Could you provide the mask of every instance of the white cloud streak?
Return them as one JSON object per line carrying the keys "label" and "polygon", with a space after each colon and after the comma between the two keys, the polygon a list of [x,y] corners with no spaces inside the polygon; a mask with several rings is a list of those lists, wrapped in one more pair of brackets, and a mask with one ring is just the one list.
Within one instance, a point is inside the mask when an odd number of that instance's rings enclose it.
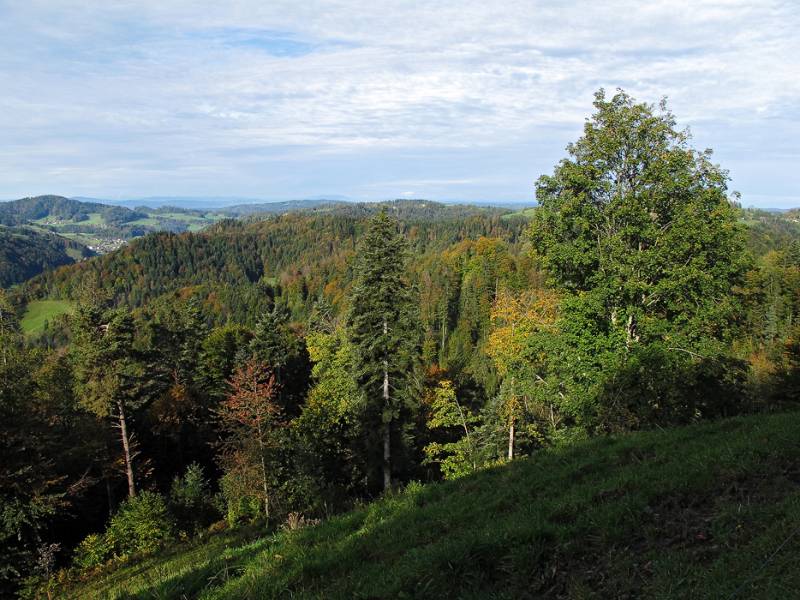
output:
{"label": "white cloud streak", "polygon": [[[380,190],[391,195],[390,183],[475,180],[468,173],[481,170],[481,156],[508,153],[544,136],[557,142],[528,158],[530,166],[511,185],[527,196],[530,182],[559,158],[564,143],[577,135],[597,87],[623,87],[639,99],[655,101],[665,94],[682,123],[691,124],[703,143],[738,165],[748,154],[795,156],[800,99],[800,10],[791,2],[742,0],[648,2],[0,2],[0,195],[26,192],[37,185],[63,186],[73,193],[316,193],[329,184],[299,173],[332,160],[351,175],[331,183],[353,190]],[[367,155],[381,154],[402,162],[405,152],[441,156],[467,150],[475,164],[468,168],[437,161],[441,172],[389,172],[372,175],[361,168]],[[736,142],[736,150],[727,155],[716,140]],[[744,183],[756,188],[759,174],[747,172]],[[756,130],[774,131],[776,136],[746,137]],[[799,183],[796,175],[778,186],[791,188]],[[484,171],[478,179],[489,181],[498,176]],[[462,183],[450,185],[454,193],[464,193]]]}

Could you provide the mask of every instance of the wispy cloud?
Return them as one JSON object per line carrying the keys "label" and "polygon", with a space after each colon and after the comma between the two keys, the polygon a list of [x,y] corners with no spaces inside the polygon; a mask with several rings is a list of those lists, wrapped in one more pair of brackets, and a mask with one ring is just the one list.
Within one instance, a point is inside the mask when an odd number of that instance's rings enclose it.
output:
{"label": "wispy cloud", "polygon": [[[623,87],[639,98],[654,101],[667,94],[681,123],[691,125],[699,145],[714,147],[744,194],[794,196],[800,177],[789,165],[796,161],[800,111],[799,42],[800,11],[794,2],[738,0],[598,3],[447,1],[431,3],[337,1],[192,3],[188,2],[0,2],[0,196],[48,191],[78,194],[219,194],[284,196],[326,193],[399,195],[410,187],[421,195],[529,197],[533,179],[560,159],[566,142],[578,135],[596,89]],[[764,169],[752,157],[786,167]]]}

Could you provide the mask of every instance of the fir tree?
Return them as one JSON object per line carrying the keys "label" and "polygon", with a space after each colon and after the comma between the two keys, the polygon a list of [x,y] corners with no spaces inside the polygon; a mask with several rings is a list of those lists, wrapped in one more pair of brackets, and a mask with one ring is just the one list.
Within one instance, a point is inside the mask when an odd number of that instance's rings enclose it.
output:
{"label": "fir tree", "polygon": [[357,359],[359,379],[364,390],[372,420],[367,429],[373,431],[380,429],[383,449],[382,458],[383,490],[389,490],[392,484],[392,450],[397,441],[392,439],[400,424],[404,402],[410,399],[409,375],[413,368],[418,351],[419,341],[418,321],[414,290],[407,279],[405,270],[407,246],[405,239],[397,232],[397,224],[383,211],[372,219],[357,256],[349,317],[349,330]]}

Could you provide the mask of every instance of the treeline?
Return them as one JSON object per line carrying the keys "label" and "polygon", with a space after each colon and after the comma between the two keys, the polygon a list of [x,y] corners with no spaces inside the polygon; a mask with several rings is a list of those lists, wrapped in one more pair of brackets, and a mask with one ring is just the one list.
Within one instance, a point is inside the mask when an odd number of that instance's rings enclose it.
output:
{"label": "treeline", "polygon": [[[490,211],[449,218],[412,212],[418,203],[404,205],[415,217],[393,218],[391,203],[359,215],[317,213],[291,214],[247,223],[226,221],[199,235],[154,234],[114,253],[43,275],[0,306],[0,445],[0,500],[5,518],[0,535],[4,580],[26,583],[32,595],[57,581],[56,569],[73,565],[60,578],[78,577],[177,539],[251,522],[269,528],[321,518],[413,480],[453,478],[585,437],[791,406],[800,396],[800,330],[797,323],[800,275],[796,245],[778,239],[756,247],[742,222],[742,210],[728,198],[726,174],[706,154],[695,152],[667,109],[637,103],[622,92],[609,99],[600,93],[583,135],[551,174],[537,181],[538,207],[531,222]],[[49,294],[78,303],[59,340],[32,345],[19,333],[13,302]]]}

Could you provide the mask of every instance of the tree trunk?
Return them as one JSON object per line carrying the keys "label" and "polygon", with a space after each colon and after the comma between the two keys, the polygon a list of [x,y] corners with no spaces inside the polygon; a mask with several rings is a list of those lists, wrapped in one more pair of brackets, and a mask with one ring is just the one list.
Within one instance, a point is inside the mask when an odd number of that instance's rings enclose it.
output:
{"label": "tree trunk", "polygon": [[129,498],[135,497],[136,493],[134,478],[133,463],[133,459],[131,453],[124,407],[123,401],[118,401],[117,404],[119,420],[119,425],[124,453],[125,466],[128,485]]}
{"label": "tree trunk", "polygon": [[265,518],[268,524],[269,518],[269,496],[266,463],[264,452],[264,447],[261,424],[258,420],[257,426],[257,430],[260,453],[262,477],[262,482],[264,497],[264,502]]}
{"label": "tree trunk", "polygon": [[113,517],[114,511],[114,502],[110,479],[107,473],[104,473],[103,477],[104,477],[107,495],[109,515],[109,518]]}
{"label": "tree trunk", "polygon": [[[391,439],[390,420],[383,416],[383,477],[384,491],[391,490]],[[383,364],[384,370],[383,391],[384,411],[388,411],[390,398],[389,395],[389,383],[388,360],[384,359]],[[388,324],[384,319],[383,326],[384,336],[388,331]]]}
{"label": "tree trunk", "polygon": [[514,456],[515,428],[514,410],[516,409],[515,384],[515,378],[511,377],[511,390],[512,396],[509,413],[509,429],[508,452],[508,459],[509,461],[513,460]]}
{"label": "tree trunk", "polygon": [[508,459],[509,461],[513,460],[514,456],[515,427],[513,416],[510,420],[509,430],[508,451]]}

